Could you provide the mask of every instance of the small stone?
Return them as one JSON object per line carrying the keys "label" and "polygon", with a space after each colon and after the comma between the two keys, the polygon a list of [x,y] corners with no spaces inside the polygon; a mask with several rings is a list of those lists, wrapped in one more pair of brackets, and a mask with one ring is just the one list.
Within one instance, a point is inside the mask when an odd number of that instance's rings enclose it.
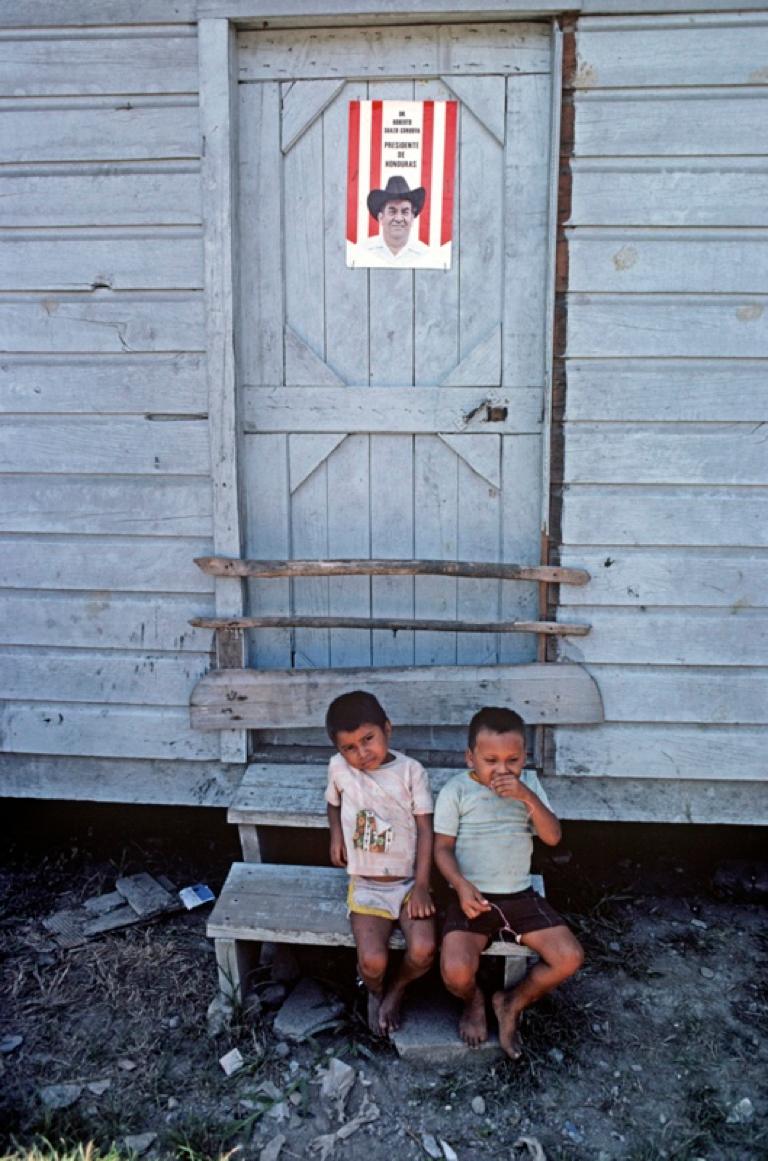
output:
{"label": "small stone", "polygon": [[287,993],[287,989],[283,984],[273,983],[262,989],[260,993],[260,999],[265,1006],[271,1007],[275,1007],[281,1004],[284,1000]]}
{"label": "small stone", "polygon": [[117,1066],[124,1071],[134,1071],[137,1067],[137,1063],[133,1060],[129,1058],[119,1058],[117,1062]]}
{"label": "small stone", "polygon": [[275,1045],[274,1050],[275,1055],[283,1059],[287,1057],[290,1054],[291,1050],[290,1046],[285,1042],[281,1041]]}
{"label": "small stone", "polygon": [[5,1054],[11,1053],[23,1043],[23,1036],[19,1035],[5,1035],[0,1041],[0,1053]]}
{"label": "small stone", "polygon": [[471,1104],[472,1111],[477,1115],[480,1116],[484,1115],[486,1110],[486,1103],[484,1099],[481,1095],[477,1095],[472,1099]]}
{"label": "small stone", "polygon": [[427,1155],[435,1161],[443,1161],[443,1154],[442,1150],[438,1144],[437,1140],[432,1134],[421,1134],[421,1143]]}
{"label": "small stone", "polygon": [[214,1038],[222,1034],[228,1030],[231,1024],[234,1012],[233,1004],[219,992],[208,1005],[206,1015],[208,1035]]}
{"label": "small stone", "polygon": [[746,1123],[752,1120],[754,1113],[754,1108],[750,1099],[746,1096],[733,1105],[730,1109],[726,1118],[726,1122],[732,1124],[739,1124]]}
{"label": "small stone", "polygon": [[74,1083],[62,1083],[44,1086],[40,1090],[40,1097],[48,1109],[61,1109],[69,1107],[78,1100],[82,1092],[82,1085]]}
{"label": "small stone", "polygon": [[563,1125],[563,1134],[567,1136],[572,1141],[577,1144],[583,1143],[584,1139],[584,1134],[578,1129],[576,1125],[569,1121],[565,1121]]}
{"label": "small stone", "polygon": [[562,1064],[564,1060],[564,1053],[558,1047],[553,1047],[548,1052],[548,1056],[557,1064]]}
{"label": "small stone", "polygon": [[313,1035],[337,1019],[344,1010],[344,1004],[339,998],[328,994],[312,979],[302,979],[282,1006],[275,1019],[274,1030],[278,1036],[291,1041],[301,1041]]}
{"label": "small stone", "polygon": [[449,1143],[442,1139],[440,1139],[439,1143],[441,1147],[445,1161],[458,1161],[458,1157],[456,1153]]}
{"label": "small stone", "polygon": [[244,1060],[238,1048],[233,1048],[219,1059],[219,1064],[227,1076],[230,1076],[244,1066]]}
{"label": "small stone", "polygon": [[713,979],[715,976],[715,972],[711,969],[707,967],[700,967],[700,973],[704,978],[709,979]]}
{"label": "small stone", "polygon": [[286,1141],[286,1137],[282,1134],[276,1134],[261,1150],[259,1154],[259,1161],[276,1161]]}
{"label": "small stone", "polygon": [[708,929],[708,924],[700,919],[695,918],[691,920],[691,926],[701,929],[706,930]]}
{"label": "small stone", "polygon": [[102,1079],[100,1080],[92,1081],[85,1084],[88,1091],[97,1096],[103,1095],[111,1086],[111,1079]]}
{"label": "small stone", "polygon": [[167,1102],[167,1106],[166,1106],[168,1110],[173,1110],[179,1107],[179,1101],[174,1097],[170,1097]]}
{"label": "small stone", "polygon": [[153,1132],[145,1132],[145,1133],[127,1136],[124,1139],[125,1146],[130,1151],[140,1156],[147,1152],[157,1138],[157,1134]]}
{"label": "small stone", "polygon": [[616,952],[620,952],[622,946],[618,942],[614,941],[610,941],[608,945],[610,950]]}
{"label": "small stone", "polygon": [[169,1029],[175,1029],[180,1026],[181,1021],[180,1016],[174,1015],[169,1017],[167,1022]]}

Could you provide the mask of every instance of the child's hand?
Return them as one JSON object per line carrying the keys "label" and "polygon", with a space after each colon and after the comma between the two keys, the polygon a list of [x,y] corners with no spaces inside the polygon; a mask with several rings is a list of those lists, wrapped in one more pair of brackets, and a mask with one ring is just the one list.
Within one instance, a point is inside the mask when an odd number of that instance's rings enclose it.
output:
{"label": "child's hand", "polygon": [[519,777],[511,774],[500,774],[494,776],[491,781],[491,788],[498,796],[506,798],[524,799],[526,797],[527,789],[522,783]]}
{"label": "child's hand", "polygon": [[406,904],[408,917],[412,919],[428,918],[435,913],[435,907],[428,889],[418,886],[414,886]]}
{"label": "child's hand", "polygon": [[481,914],[491,909],[490,903],[486,900],[481,892],[471,883],[467,881],[465,884],[457,889],[460,904],[463,911],[466,916],[471,919],[477,918]]}
{"label": "child's hand", "polygon": [[347,855],[344,840],[341,836],[336,837],[332,836],[330,844],[330,858],[333,866],[338,867],[345,867],[347,864]]}

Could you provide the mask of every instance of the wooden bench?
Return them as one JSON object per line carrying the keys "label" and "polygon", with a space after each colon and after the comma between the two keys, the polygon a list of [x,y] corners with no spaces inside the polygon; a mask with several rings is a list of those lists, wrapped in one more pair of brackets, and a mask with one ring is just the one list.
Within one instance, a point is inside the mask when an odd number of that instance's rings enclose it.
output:
{"label": "wooden bench", "polygon": [[[346,910],[348,875],[343,869],[243,862],[233,865],[207,924],[207,933],[215,942],[220,991],[229,1000],[241,1000],[244,994],[248,972],[255,960],[258,945],[264,941],[293,944],[353,947],[354,943]],[[505,988],[511,986],[524,975],[529,953],[525,948],[513,943],[495,941],[484,954],[503,956]],[[399,930],[395,930],[390,943],[391,948],[402,949],[405,943]],[[534,876],[534,887],[543,894],[541,876]]]}
{"label": "wooden bench", "polygon": [[[387,668],[257,671],[245,666],[245,632],[252,628],[290,627],[534,633],[540,637],[588,633],[589,626],[546,621],[488,623],[337,617],[267,617],[195,618],[191,624],[214,629],[218,668],[199,680],[191,696],[191,725],[202,730],[294,730],[322,727],[328,703],[340,693],[362,687],[377,696],[396,726],[466,726],[471,707],[498,703],[516,708],[531,726],[596,723],[603,720],[602,701],[594,679],[580,665],[543,663],[477,666],[420,666]],[[266,827],[326,828],[326,763],[300,764],[251,763],[229,809],[228,819],[238,826],[245,862],[234,864],[210,919],[207,932],[215,940],[220,986],[227,995],[242,995],[247,965],[260,942],[354,946],[346,911],[346,871],[330,868],[262,864],[258,829]],[[417,575],[467,576],[552,584],[584,584],[589,575],[582,571],[549,567],[425,561],[246,561],[203,557],[197,563],[210,576],[280,578],[300,576]],[[528,952],[519,946],[496,941],[486,953],[504,956],[505,983],[509,986],[524,974]],[[437,792],[455,769],[430,769],[433,790]],[[402,947],[402,935],[395,931],[391,946]]]}

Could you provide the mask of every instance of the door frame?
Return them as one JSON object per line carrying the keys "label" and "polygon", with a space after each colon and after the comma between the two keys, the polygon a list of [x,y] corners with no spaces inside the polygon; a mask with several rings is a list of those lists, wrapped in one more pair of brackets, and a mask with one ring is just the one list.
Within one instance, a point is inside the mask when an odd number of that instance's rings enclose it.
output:
{"label": "door frame", "polygon": [[[348,0],[293,0],[287,16],[286,5],[259,4],[257,0],[210,0],[200,6],[198,33],[201,151],[201,179],[205,288],[207,367],[212,494],[213,554],[241,558],[244,541],[240,480],[242,429],[238,414],[234,330],[237,283],[237,144],[238,31],[272,25],[300,27],[334,24],[363,26],[373,18]],[[551,439],[555,306],[555,271],[563,50],[563,34],[555,15],[580,11],[580,0],[537,0],[534,11],[521,0],[486,2],[481,12],[469,12],[455,2],[437,6],[429,0],[411,0],[407,10],[388,12],[387,24],[460,23],[540,18],[550,18],[552,76],[550,113],[549,200],[544,331],[545,338],[544,399],[541,494],[542,554],[549,534]],[[216,616],[241,617],[245,610],[245,584],[240,578],[216,578],[214,596]],[[247,730],[221,731],[221,761],[231,763],[247,762]]]}

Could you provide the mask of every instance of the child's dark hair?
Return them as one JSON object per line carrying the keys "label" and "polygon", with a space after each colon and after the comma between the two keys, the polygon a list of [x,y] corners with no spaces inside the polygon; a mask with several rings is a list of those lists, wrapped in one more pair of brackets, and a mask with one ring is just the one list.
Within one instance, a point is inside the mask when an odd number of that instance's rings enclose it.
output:
{"label": "child's dark hair", "polygon": [[387,715],[376,697],[367,691],[357,690],[339,696],[330,704],[326,716],[326,730],[331,741],[335,743],[339,731],[349,732],[359,729],[362,725],[371,724],[384,728],[388,721]]}
{"label": "child's dark hair", "polygon": [[469,724],[468,731],[468,749],[474,749],[478,733],[483,730],[499,734],[511,732],[518,734],[525,740],[525,723],[522,717],[516,712],[505,707],[484,707],[475,713]]}

